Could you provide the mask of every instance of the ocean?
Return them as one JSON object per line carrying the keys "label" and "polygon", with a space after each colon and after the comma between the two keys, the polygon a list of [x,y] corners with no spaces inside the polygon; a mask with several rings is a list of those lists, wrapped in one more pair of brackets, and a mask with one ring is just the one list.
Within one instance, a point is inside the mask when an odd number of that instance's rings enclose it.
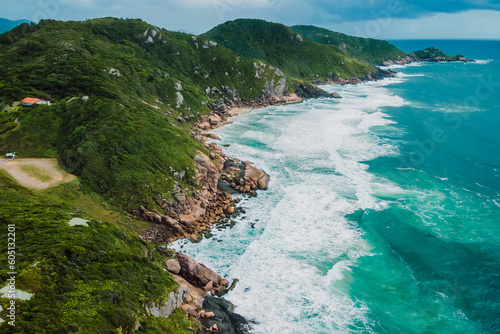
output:
{"label": "ocean", "polygon": [[214,131],[223,139],[217,144],[230,144],[224,150],[228,156],[251,161],[271,176],[269,190],[259,192],[256,198],[244,198],[240,203],[246,212],[232,229],[213,230],[214,236],[195,244],[183,240],[173,245],[230,280],[237,278],[240,282],[225,298],[234,303],[236,312],[254,321],[254,333],[270,334],[373,333],[500,333],[500,41],[393,41],[395,45],[407,52],[430,46],[441,48],[448,54],[461,54],[480,61],[473,63],[421,63],[394,67],[399,76],[380,81],[348,86],[324,85],[325,90],[339,93],[343,99],[314,99],[297,104],[256,109],[234,118],[232,123]]}

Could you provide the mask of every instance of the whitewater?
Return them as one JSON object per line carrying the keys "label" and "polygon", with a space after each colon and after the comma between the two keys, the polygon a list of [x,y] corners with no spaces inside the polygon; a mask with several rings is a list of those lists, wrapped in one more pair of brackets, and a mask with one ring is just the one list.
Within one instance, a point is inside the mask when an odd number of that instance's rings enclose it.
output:
{"label": "whitewater", "polygon": [[[299,104],[267,107],[250,111],[232,119],[232,123],[214,131],[222,140],[216,144],[229,144],[223,150],[228,156],[251,161],[270,175],[269,189],[258,193],[257,198],[243,198],[239,205],[246,209],[233,228],[212,230],[213,236],[196,244],[180,240],[173,245],[230,280],[239,279],[236,288],[224,297],[236,305],[236,312],[253,321],[253,332],[261,333],[492,333],[500,329],[497,316],[500,309],[498,228],[500,182],[499,139],[495,132],[499,124],[500,99],[495,95],[476,106],[465,105],[463,96],[477,88],[477,76],[500,72],[499,60],[491,60],[470,64],[418,64],[398,68],[398,76],[380,81],[346,86],[323,86],[324,91],[337,92],[343,97],[307,100]],[[463,91],[454,87],[456,75],[461,77]],[[457,118],[463,122],[459,129],[454,129]],[[439,129],[441,137],[433,136]]]}

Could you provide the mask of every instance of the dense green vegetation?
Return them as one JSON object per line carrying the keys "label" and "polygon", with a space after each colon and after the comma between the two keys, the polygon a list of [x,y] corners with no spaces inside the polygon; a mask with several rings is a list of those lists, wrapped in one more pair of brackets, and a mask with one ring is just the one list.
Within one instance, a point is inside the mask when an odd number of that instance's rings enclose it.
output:
{"label": "dense green vegetation", "polygon": [[[164,271],[164,259],[153,246],[130,234],[128,230],[111,223],[100,221],[77,210],[52,192],[32,192],[22,187],[0,169],[0,222],[2,226],[1,236],[6,242],[0,243],[0,252],[3,265],[0,269],[0,280],[4,282],[10,277],[6,263],[7,253],[7,224],[15,224],[16,256],[16,288],[35,295],[28,301],[17,300],[15,328],[4,322],[0,327],[0,333],[112,333],[133,333],[136,325],[144,323],[144,327],[138,333],[188,333],[188,327],[196,328],[180,311],[167,319],[157,319],[147,315],[144,304],[165,301],[169,292],[177,288],[177,284],[170,275]],[[89,219],[88,226],[69,226],[68,221],[75,216]],[[1,298],[0,303],[4,310],[0,314],[1,318],[6,319],[7,298]]]}
{"label": "dense green vegetation", "polygon": [[224,23],[201,35],[224,45],[239,54],[264,60],[278,67],[289,76],[304,80],[323,80],[357,76],[364,77],[376,71],[373,67],[336,50],[328,45],[318,43],[298,34],[282,24],[272,23],[261,20],[249,19],[239,19]]}
{"label": "dense green vegetation", "polygon": [[415,60],[420,61],[453,61],[460,60],[458,59],[463,56],[460,55],[454,56],[448,56],[441,50],[434,47],[430,47],[423,50],[413,52],[408,55],[412,56]]}
{"label": "dense green vegetation", "polygon": [[363,38],[351,36],[344,34],[313,26],[296,25],[291,27],[293,31],[316,42],[333,46],[336,50],[349,56],[376,65],[381,65],[384,60],[391,60],[406,56],[406,53],[398,49],[393,45],[386,41],[368,38]]}
{"label": "dense green vegetation", "polygon": [[[256,75],[255,60],[243,57],[203,38],[156,28],[140,20],[125,20],[106,18],[79,22],[64,22],[45,20],[36,25],[22,24],[9,33],[0,36],[0,111],[0,147],[0,152],[16,151],[19,157],[58,157],[63,167],[70,172],[81,176],[84,186],[94,191],[111,196],[129,208],[152,204],[153,197],[169,198],[174,185],[173,172],[187,171],[187,176],[183,182],[186,187],[194,174],[192,158],[198,150],[205,151],[204,147],[190,136],[190,122],[209,112],[210,106],[226,99],[239,98],[250,101],[260,98],[268,83],[282,78],[276,70],[265,64],[261,68],[260,75]],[[27,96],[47,99],[55,102],[53,106],[41,106],[5,108]]]}

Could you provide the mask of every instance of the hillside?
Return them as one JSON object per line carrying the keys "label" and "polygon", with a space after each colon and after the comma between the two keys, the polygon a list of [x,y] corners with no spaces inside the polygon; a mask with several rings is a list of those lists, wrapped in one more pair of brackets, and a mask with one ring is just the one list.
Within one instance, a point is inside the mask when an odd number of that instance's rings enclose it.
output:
{"label": "hillside", "polygon": [[9,31],[15,27],[24,23],[30,22],[26,20],[18,20],[14,21],[2,18],[0,18],[0,34],[2,34],[5,32]]}
{"label": "hillside", "polygon": [[[169,319],[150,316],[145,306],[165,303],[171,291],[177,291],[178,285],[170,274],[165,271],[164,258],[155,247],[130,234],[127,229],[84,213],[67,202],[70,197],[78,197],[79,190],[76,181],[57,191],[32,192],[18,184],[0,169],[0,222],[2,226],[2,235],[7,240],[7,224],[13,225],[16,245],[14,270],[10,270],[6,264],[0,270],[0,279],[5,283],[15,270],[15,288],[33,295],[28,300],[16,299],[15,307],[16,311],[15,326],[8,325],[9,299],[4,295],[0,299],[2,318],[7,321],[0,325],[0,333],[36,333],[41,334],[64,333],[93,333],[97,334],[114,333],[164,333],[181,334],[194,333],[197,325],[180,311],[175,311]],[[70,220],[77,217],[87,220],[83,225],[71,225]],[[1,254],[7,254],[7,241],[0,245]],[[80,205],[84,198],[79,196]]]}
{"label": "hillside", "polygon": [[[58,157],[62,165],[68,172],[80,176],[84,187],[113,198],[130,210],[141,205],[154,206],[154,198],[172,198],[175,187],[193,188],[192,178],[195,174],[193,158],[199,151],[207,153],[207,149],[190,135],[192,122],[199,120],[214,107],[221,104],[260,99],[264,96],[278,95],[293,91],[298,86],[277,69],[263,62],[241,56],[224,47],[204,38],[159,29],[139,20],[125,20],[107,18],[78,22],[64,22],[45,20],[36,25],[23,25],[15,28],[11,33],[0,36],[0,111],[0,140],[0,152],[16,151],[20,158],[33,157]],[[53,106],[9,107],[13,103],[27,96],[52,100]],[[186,175],[180,180],[174,179],[173,174],[182,172]]]}
{"label": "hillside", "polygon": [[292,30],[305,37],[318,43],[332,45],[337,51],[357,59],[367,62],[371,64],[380,65],[386,60],[392,60],[405,57],[406,53],[398,49],[393,45],[386,41],[368,38],[363,38],[351,36],[341,33],[331,31],[326,29],[313,26],[296,25],[291,27]]}
{"label": "hillside", "polygon": [[376,73],[376,69],[369,65],[340,52],[328,45],[317,43],[281,24],[267,22],[262,20],[248,19],[239,19],[224,23],[210,30],[201,36],[211,39],[244,56],[256,58],[266,61],[279,68],[287,75],[303,80],[319,80],[324,81],[356,76],[365,77],[370,74]]}

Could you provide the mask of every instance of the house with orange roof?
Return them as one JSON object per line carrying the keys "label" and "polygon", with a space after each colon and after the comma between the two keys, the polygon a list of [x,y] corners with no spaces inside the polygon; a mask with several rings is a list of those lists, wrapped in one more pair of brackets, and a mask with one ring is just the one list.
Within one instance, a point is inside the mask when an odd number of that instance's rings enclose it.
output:
{"label": "house with orange roof", "polygon": [[44,100],[36,98],[26,97],[26,98],[22,100],[24,106],[31,106],[34,104],[38,104],[38,105],[42,104],[51,106],[51,102],[49,101]]}

